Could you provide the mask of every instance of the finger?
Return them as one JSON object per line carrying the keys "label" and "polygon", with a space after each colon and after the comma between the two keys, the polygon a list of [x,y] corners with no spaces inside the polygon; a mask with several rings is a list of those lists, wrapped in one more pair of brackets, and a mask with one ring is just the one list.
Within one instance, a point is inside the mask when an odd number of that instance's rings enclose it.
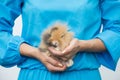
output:
{"label": "finger", "polygon": [[54,48],[50,47],[48,49],[50,52],[51,53],[56,56],[62,56],[63,55],[61,51],[55,50]]}
{"label": "finger", "polygon": [[75,49],[76,43],[78,40],[76,38],[74,39],[70,42],[69,46],[64,49],[62,53],[65,54],[66,53],[67,54],[71,52],[72,50],[73,52],[74,47]]}
{"label": "finger", "polygon": [[64,56],[66,57],[62,57],[60,58],[64,61],[67,61],[68,59],[68,57]]}
{"label": "finger", "polygon": [[66,56],[68,59],[75,55],[78,51],[78,50],[79,49],[75,48],[67,55]]}
{"label": "finger", "polygon": [[68,54],[72,51],[73,47],[73,45],[71,43],[69,46],[65,48],[62,52],[62,54]]}
{"label": "finger", "polygon": [[48,70],[52,72],[64,71],[67,67],[65,66],[61,67],[57,67],[53,65],[48,63],[47,66]]}
{"label": "finger", "polygon": [[48,62],[53,65],[59,67],[63,67],[63,64],[62,64],[58,61],[54,59],[53,58],[48,56],[47,59]]}
{"label": "finger", "polygon": [[65,57],[61,57],[62,60],[65,61],[66,61],[70,59],[77,53],[77,49],[73,49],[69,54],[64,56]]}

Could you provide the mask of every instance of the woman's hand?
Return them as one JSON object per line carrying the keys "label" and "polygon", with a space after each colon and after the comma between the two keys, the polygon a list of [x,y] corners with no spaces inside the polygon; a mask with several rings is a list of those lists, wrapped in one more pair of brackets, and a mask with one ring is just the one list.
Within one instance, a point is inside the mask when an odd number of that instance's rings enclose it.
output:
{"label": "woman's hand", "polygon": [[49,50],[53,55],[61,57],[63,60],[67,60],[74,56],[76,53],[80,51],[80,41],[79,40],[75,38],[76,39],[74,39],[70,42],[69,46],[65,48],[62,52],[58,51],[53,48],[50,47]]}
{"label": "woman's hand", "polygon": [[46,53],[41,52],[40,50],[25,43],[23,43],[22,45],[21,43],[20,50],[21,55],[27,56],[30,57],[35,58],[41,61],[46,67],[49,71],[53,72],[60,71],[64,71],[66,68],[66,66],[61,64],[58,60],[54,59],[46,54]]}
{"label": "woman's hand", "polygon": [[53,72],[60,71],[64,71],[66,68],[66,66],[60,63],[58,60],[54,59],[53,58],[53,57],[47,55],[46,53],[40,52],[40,50],[36,49],[35,55],[35,59],[36,58],[42,62],[46,67],[49,71]]}

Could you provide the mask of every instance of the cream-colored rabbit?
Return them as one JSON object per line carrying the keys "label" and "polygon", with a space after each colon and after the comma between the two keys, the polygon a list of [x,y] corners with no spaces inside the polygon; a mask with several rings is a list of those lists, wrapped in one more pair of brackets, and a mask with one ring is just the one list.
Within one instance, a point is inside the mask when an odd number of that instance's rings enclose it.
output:
{"label": "cream-colored rabbit", "polygon": [[[52,46],[53,47],[57,50],[63,51],[69,44],[70,42],[73,38],[73,33],[69,31],[68,30],[68,26],[66,24],[60,23],[56,22],[58,23],[56,23],[44,31],[41,38],[41,42],[39,48],[40,49],[46,53],[46,54],[51,55],[53,54],[49,54],[51,53],[47,50],[48,48],[48,47]],[[69,61],[61,61],[66,64],[67,67],[69,67],[73,65],[73,63],[72,59],[67,60]]]}

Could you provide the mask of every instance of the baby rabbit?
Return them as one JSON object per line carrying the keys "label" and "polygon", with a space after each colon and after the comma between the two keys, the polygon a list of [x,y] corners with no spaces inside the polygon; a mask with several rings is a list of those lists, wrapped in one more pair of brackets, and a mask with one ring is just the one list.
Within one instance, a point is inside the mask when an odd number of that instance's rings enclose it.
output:
{"label": "baby rabbit", "polygon": [[[69,44],[70,42],[73,38],[73,33],[69,31],[68,30],[68,26],[66,24],[60,23],[59,24],[58,22],[54,24],[50,27],[44,31],[41,38],[42,38],[41,41],[39,48],[41,50],[47,54],[49,55],[47,56],[53,55],[48,51],[48,47],[53,47],[57,50],[63,51]],[[69,61],[61,61],[66,64],[67,67],[69,67],[73,65],[73,63],[72,59],[67,60]],[[61,59],[57,57],[59,60]]]}

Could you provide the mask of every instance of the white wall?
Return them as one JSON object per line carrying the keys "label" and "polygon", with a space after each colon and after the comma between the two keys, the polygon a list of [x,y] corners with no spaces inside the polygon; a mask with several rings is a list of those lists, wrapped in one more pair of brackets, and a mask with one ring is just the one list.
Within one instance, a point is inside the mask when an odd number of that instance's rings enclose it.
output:
{"label": "white wall", "polygon": [[120,61],[119,59],[118,64],[116,70],[117,71],[113,71],[106,68],[102,66],[100,67],[100,71],[102,78],[102,80],[120,80]]}
{"label": "white wall", "polygon": [[[11,68],[5,68],[0,66],[0,80],[17,80],[18,74],[19,74],[19,70],[16,66]],[[120,60],[119,60],[116,71],[115,72],[108,69],[102,66],[100,69],[101,74],[102,78],[102,80],[120,80],[120,75],[119,77],[120,73]],[[17,19],[15,23],[17,23],[15,25],[13,34],[16,35],[20,35],[21,33],[22,26],[21,28],[22,24],[21,23],[21,17],[17,18]]]}

